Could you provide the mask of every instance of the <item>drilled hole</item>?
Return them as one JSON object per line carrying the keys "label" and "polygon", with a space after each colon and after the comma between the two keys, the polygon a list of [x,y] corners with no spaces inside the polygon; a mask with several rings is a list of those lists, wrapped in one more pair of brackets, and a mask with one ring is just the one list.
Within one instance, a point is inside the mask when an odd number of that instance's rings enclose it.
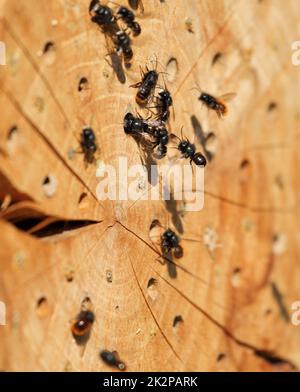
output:
{"label": "drilled hole", "polygon": [[152,222],[149,229],[149,236],[150,240],[154,243],[158,243],[163,230],[159,220],[157,219],[156,219],[152,221]]}
{"label": "drilled hole", "polygon": [[267,107],[267,111],[270,112],[271,112],[276,109],[277,109],[278,105],[275,101],[271,101],[268,105]]}
{"label": "drilled hole", "polygon": [[226,354],[224,353],[219,353],[219,355],[217,357],[217,362],[220,362],[226,358]]}
{"label": "drilled hole", "polygon": [[17,134],[18,130],[17,126],[15,125],[11,127],[8,131],[7,138],[8,140],[12,140],[12,138],[15,137],[13,136]]}
{"label": "drilled hole", "polygon": [[81,92],[83,90],[88,88],[88,79],[86,77],[82,77],[79,82],[78,85],[78,91]]}
{"label": "drilled hole", "polygon": [[139,0],[128,0],[128,3],[131,8],[135,10],[137,10],[139,5]]}
{"label": "drilled hole", "polygon": [[223,54],[220,52],[216,52],[218,53],[214,53],[216,54],[213,56],[211,65],[214,66],[217,62],[218,64],[219,60],[223,57]]}
{"label": "drilled hole", "polygon": [[281,233],[277,233],[273,235],[272,242],[272,253],[278,256],[282,254],[286,251],[287,247],[287,237],[285,234]]}
{"label": "drilled hole", "polygon": [[88,204],[88,194],[84,192],[80,195],[80,196],[78,200],[78,204],[80,209],[82,209],[87,208]]}
{"label": "drilled hole", "polygon": [[181,315],[176,315],[173,320],[173,324],[172,324],[174,328],[178,325],[178,324],[183,323],[183,319]]}
{"label": "drilled hole", "polygon": [[46,64],[50,65],[53,64],[56,58],[56,52],[54,43],[51,41],[49,41],[45,43],[42,53],[43,53],[43,57]]}
{"label": "drilled hole", "polygon": [[173,57],[169,59],[169,60],[166,67],[166,77],[169,82],[174,82],[177,76],[178,70],[179,70],[177,58]]}
{"label": "drilled hole", "polygon": [[240,169],[242,170],[248,168],[250,165],[250,161],[248,159],[244,159],[240,164]]}
{"label": "drilled hole", "polygon": [[232,286],[236,287],[240,285],[241,277],[241,268],[237,267],[233,270],[232,277]]}
{"label": "drilled hole", "polygon": [[43,50],[43,54],[44,54],[54,49],[54,43],[51,41],[49,41],[45,43]]}
{"label": "drilled hole", "polygon": [[272,309],[269,308],[265,310],[264,315],[266,316],[270,316],[268,315],[272,314]]}
{"label": "drilled hole", "polygon": [[157,282],[158,281],[154,278],[150,278],[147,285],[147,288],[151,288],[150,287],[155,285]]}
{"label": "drilled hole", "polygon": [[58,182],[54,176],[52,175],[47,175],[43,180],[42,185],[43,191],[45,195],[46,196],[50,198],[54,196],[57,190]]}
{"label": "drilled hole", "polygon": [[50,310],[48,302],[46,297],[42,296],[44,297],[41,297],[37,300],[36,309],[37,316],[42,318],[48,315]]}

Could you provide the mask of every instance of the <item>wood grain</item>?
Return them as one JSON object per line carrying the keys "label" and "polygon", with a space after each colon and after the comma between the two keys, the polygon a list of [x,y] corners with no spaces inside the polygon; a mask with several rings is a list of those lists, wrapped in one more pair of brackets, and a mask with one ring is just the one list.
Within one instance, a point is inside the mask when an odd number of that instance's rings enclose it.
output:
{"label": "wood grain", "polygon": [[[128,371],[247,371],[294,370],[300,368],[299,331],[290,321],[292,303],[300,299],[298,175],[299,161],[299,107],[300,69],[291,63],[291,43],[299,38],[299,2],[295,0],[279,1],[205,0],[175,1],[144,0],[145,13],[137,12],[137,19],[142,27],[142,34],[133,41],[134,59],[132,67],[125,71],[126,83],[121,83],[107,62],[105,37],[89,19],[87,0],[54,1],[2,0],[0,4],[0,38],[7,45],[7,66],[0,66],[0,100],[1,114],[0,137],[0,218],[1,248],[0,299],[7,305],[7,326],[0,326],[0,369],[13,371],[20,370],[97,371],[110,370],[99,358],[100,349],[117,350]],[[195,141],[200,152],[202,147],[195,137],[191,121],[193,114],[199,120],[205,134],[212,134],[208,148],[214,156],[205,169],[205,205],[202,211],[185,213],[182,218],[184,257],[172,265],[159,261],[159,249],[150,241],[149,228],[154,218],[172,227],[172,216],[163,201],[98,201],[96,193],[98,181],[94,165],[85,165],[81,154],[69,154],[78,148],[78,138],[83,125],[90,125],[95,129],[100,149],[97,159],[106,164],[116,165],[120,156],[127,156],[130,164],[140,164],[140,152],[132,138],[125,135],[121,124],[127,109],[135,110],[135,90],[128,86],[140,80],[140,68],[145,66],[154,55],[159,59],[159,70],[166,70],[165,79],[173,96],[175,119],[171,115],[170,129],[179,136],[182,125],[186,136]],[[81,301],[89,296],[96,316],[89,341],[84,348],[76,346],[69,325],[80,309]],[[193,88],[197,85],[215,95],[236,91],[237,96],[229,105],[229,115],[222,121],[202,107]],[[47,176],[53,176],[58,183],[53,197],[47,197],[42,184]],[[40,237],[35,234],[53,221],[56,228]],[[88,79],[88,90],[79,93],[78,84],[82,76]],[[46,42],[54,43],[52,52],[42,54]],[[38,310],[38,300],[44,297],[44,310]],[[173,326],[174,317],[181,315],[183,321]],[[211,64],[217,52],[223,54],[216,63]],[[18,129],[10,139],[9,131],[14,125]],[[177,60],[178,68],[169,65],[172,58]],[[147,288],[150,278],[155,278],[155,285]],[[107,281],[107,271],[112,272],[112,282]],[[277,302],[276,289],[282,297],[282,303]],[[59,221],[64,229],[57,230]],[[187,20],[193,31],[187,30]]]}

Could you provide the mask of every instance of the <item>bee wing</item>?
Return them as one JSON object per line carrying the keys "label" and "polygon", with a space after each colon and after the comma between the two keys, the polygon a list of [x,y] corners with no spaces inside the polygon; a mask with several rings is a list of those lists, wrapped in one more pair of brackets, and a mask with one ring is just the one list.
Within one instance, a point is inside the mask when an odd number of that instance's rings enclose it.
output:
{"label": "bee wing", "polygon": [[109,56],[113,56],[116,52],[115,47],[115,45],[112,38],[111,34],[104,34],[106,43],[106,46],[108,53]]}
{"label": "bee wing", "polygon": [[223,95],[218,97],[218,100],[225,102],[228,102],[232,100],[237,94],[232,92],[231,93],[227,93]]}

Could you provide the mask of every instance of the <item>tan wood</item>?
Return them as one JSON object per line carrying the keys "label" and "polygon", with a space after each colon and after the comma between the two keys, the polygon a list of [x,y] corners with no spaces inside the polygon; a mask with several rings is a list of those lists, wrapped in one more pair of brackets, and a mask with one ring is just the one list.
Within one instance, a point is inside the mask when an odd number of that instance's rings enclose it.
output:
{"label": "tan wood", "polygon": [[[294,370],[300,367],[299,328],[291,324],[292,303],[300,299],[299,274],[299,210],[297,189],[299,185],[299,108],[300,68],[292,64],[291,44],[299,38],[299,0],[278,0],[250,1],[234,0],[172,1],[144,0],[144,13],[137,11],[137,19],[142,27],[142,34],[133,40],[134,60],[131,69],[125,71],[126,82],[121,84],[106,60],[107,49],[104,36],[90,20],[85,0],[54,1],[2,0],[0,4],[0,38],[7,45],[7,66],[0,66],[0,208],[0,298],[7,306],[7,326],[0,326],[0,369],[5,370],[101,371],[110,369],[98,358],[100,349],[117,350],[128,371],[180,371],[184,370],[223,371],[263,371]],[[205,170],[205,205],[202,211],[185,213],[182,218],[184,257],[172,265],[161,260],[159,247],[152,242],[148,231],[154,218],[174,228],[171,215],[163,201],[98,201],[96,193],[98,181],[95,165],[85,165],[82,154],[74,154],[82,127],[89,124],[95,129],[100,150],[97,156],[98,164],[117,164],[119,156],[127,156],[130,164],[140,164],[140,152],[132,138],[124,133],[122,123],[125,111],[138,109],[135,103],[135,90],[129,87],[140,80],[140,70],[155,56],[173,97],[175,118],[171,115],[170,129],[179,136],[182,125],[185,137],[195,138],[191,121],[192,114],[200,121],[206,135],[213,133],[206,147],[215,155]],[[76,316],[85,297],[89,297],[96,317],[90,337],[85,347],[78,347],[71,334],[71,322]],[[196,85],[217,96],[231,92],[238,93],[229,104],[229,115],[223,120],[205,109],[197,99]],[[52,222],[60,222],[67,230],[53,230],[41,238],[36,235]],[[41,184],[49,175],[57,183],[50,195]],[[88,78],[88,89],[78,92],[78,82],[83,77]],[[35,218],[37,223],[26,231],[20,222]],[[54,49],[43,54],[46,42],[54,43]],[[183,321],[173,326],[175,316],[181,316]],[[217,53],[223,53],[216,63],[211,64]],[[155,279],[155,284],[147,288],[150,278]],[[8,137],[13,125],[18,130]],[[202,152],[202,147],[196,139],[197,149]]]}

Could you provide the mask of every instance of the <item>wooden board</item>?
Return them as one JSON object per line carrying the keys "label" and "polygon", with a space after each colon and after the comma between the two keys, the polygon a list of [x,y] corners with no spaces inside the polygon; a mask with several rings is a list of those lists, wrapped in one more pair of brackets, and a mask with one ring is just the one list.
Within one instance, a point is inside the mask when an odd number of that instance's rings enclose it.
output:
{"label": "wooden board", "polygon": [[[174,1],[144,0],[144,11],[135,12],[142,29],[141,35],[133,39],[134,57],[132,67],[124,71],[122,84],[108,62],[105,36],[90,20],[87,0],[54,1],[2,0],[0,4],[0,38],[7,46],[7,66],[0,66],[0,100],[1,114],[0,137],[0,214],[1,248],[0,299],[7,307],[7,326],[0,326],[0,369],[19,370],[97,371],[110,370],[98,357],[101,349],[116,350],[129,371],[247,371],[294,370],[300,367],[300,330],[290,322],[292,303],[300,299],[298,175],[299,159],[299,107],[300,69],[291,63],[291,45],[299,36],[299,1],[295,0],[279,1],[206,0]],[[85,165],[82,154],[75,153],[81,129],[88,124],[95,130],[99,147],[98,164],[117,165],[119,156],[127,157],[129,164],[140,164],[140,152],[132,138],[124,133],[122,123],[125,112],[139,110],[135,103],[135,90],[129,87],[140,80],[140,67],[145,68],[155,56],[173,97],[175,117],[171,116],[170,129],[179,136],[181,127],[186,137],[195,141],[198,151],[204,151],[192,127],[192,116],[200,122],[205,136],[210,135],[205,148],[213,155],[205,169],[205,205],[201,211],[187,212],[181,216],[184,257],[173,264],[160,262],[159,249],[151,241],[148,230],[154,218],[173,228],[172,214],[163,201],[98,201],[96,165]],[[85,297],[90,298],[96,319],[85,347],[79,347],[71,335],[71,325]],[[197,99],[196,85],[216,96],[231,92],[238,94],[229,104],[229,115],[223,120],[204,108]],[[88,79],[88,88],[78,92],[79,80],[84,77]],[[55,186],[49,190],[43,185],[47,179]],[[179,316],[183,320],[174,326],[174,319]],[[44,52],[47,43],[52,43],[51,50]]]}

